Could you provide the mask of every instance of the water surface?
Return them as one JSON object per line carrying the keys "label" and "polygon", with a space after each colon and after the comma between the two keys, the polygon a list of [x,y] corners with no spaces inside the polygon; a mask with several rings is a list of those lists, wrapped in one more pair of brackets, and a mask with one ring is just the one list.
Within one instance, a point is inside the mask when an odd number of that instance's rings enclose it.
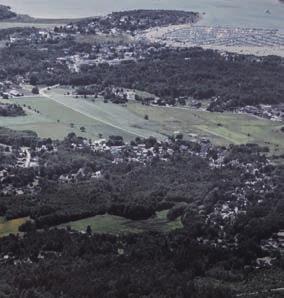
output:
{"label": "water surface", "polygon": [[226,25],[248,27],[279,28],[284,29],[284,5],[277,0],[118,0],[26,0],[0,0],[2,4],[10,5],[19,13],[29,14],[36,17],[59,18],[82,17],[106,14],[113,11],[117,11],[144,8],[147,9],[178,9],[205,12],[206,16],[202,22],[203,25]]}

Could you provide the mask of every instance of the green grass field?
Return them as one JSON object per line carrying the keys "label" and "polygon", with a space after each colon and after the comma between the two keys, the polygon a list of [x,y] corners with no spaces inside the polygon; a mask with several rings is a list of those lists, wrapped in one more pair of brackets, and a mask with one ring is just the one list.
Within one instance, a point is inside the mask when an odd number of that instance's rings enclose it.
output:
{"label": "green grass field", "polygon": [[[262,119],[249,115],[229,113],[213,113],[185,108],[157,107],[142,105],[136,102],[129,102],[127,107],[110,103],[105,103],[101,100],[92,101],[65,95],[66,89],[58,88],[46,92],[46,97],[27,97],[8,100],[3,102],[14,102],[23,105],[30,106],[33,110],[26,109],[28,115],[24,117],[8,118],[0,117],[0,126],[5,126],[15,130],[27,129],[36,131],[42,137],[50,137],[62,140],[68,133],[72,132],[96,140],[101,133],[106,139],[109,135],[122,135],[127,142],[138,136],[143,137],[153,136],[162,140],[167,135],[171,135],[177,131],[183,133],[186,139],[192,133],[209,138],[214,144],[221,145],[251,143],[256,143],[263,146],[269,146],[271,152],[279,155],[284,153],[284,141],[283,134],[280,130],[284,123]],[[80,129],[83,125],[87,130],[83,134]],[[40,111],[40,115],[33,111],[34,109]],[[149,120],[143,119],[147,113]]]}
{"label": "green grass field", "polygon": [[[27,97],[23,98],[18,98],[10,100],[0,100],[0,102],[11,102],[19,104],[26,107],[30,106],[32,110],[25,108],[28,116],[20,117],[5,117],[0,118],[0,126],[3,126],[18,130],[34,130],[40,137],[51,137],[57,139],[63,139],[68,133],[72,132],[85,137],[97,140],[100,133],[106,138],[110,135],[122,135],[124,139],[129,141],[133,139],[138,135],[146,137],[152,135],[152,130],[141,129],[133,126],[138,125],[138,121],[147,122],[134,115],[135,119],[131,119],[131,115],[126,108],[111,104],[98,103],[94,104],[81,99],[76,101],[72,98],[68,97],[64,99],[67,103],[74,101],[74,107],[72,103],[70,108],[65,106],[50,99],[43,97]],[[85,133],[80,131],[81,126],[87,128]],[[38,109],[40,115],[33,111]],[[73,123],[72,128],[70,123]]]}
{"label": "green grass field", "polygon": [[171,133],[178,131],[184,133],[185,137],[191,133],[196,133],[212,140],[213,143],[220,145],[250,143],[256,143],[264,146],[269,146],[272,152],[277,154],[284,153],[284,141],[283,134],[280,130],[284,123],[262,119],[249,115],[229,113],[213,113],[183,108],[158,107],[146,106],[135,103],[129,103],[127,109],[131,112],[141,116],[148,114],[150,120],[152,119],[159,123],[161,133]]}
{"label": "green grass field", "polygon": [[[60,228],[65,228],[68,226],[74,230],[81,231],[86,231],[87,226],[90,225],[93,232],[98,233],[107,233],[111,234],[128,233],[139,233],[145,231],[156,231],[167,232],[175,229],[182,228],[182,224],[180,218],[178,218],[174,221],[167,221],[167,210],[156,213],[155,217],[145,220],[134,221],[121,217],[107,214],[103,215],[100,215],[84,219],[63,224],[58,226]],[[26,222],[30,218],[26,217],[6,221],[4,217],[0,217],[0,238],[6,236],[10,234],[14,234],[14,235],[19,233],[19,227]]]}
{"label": "green grass field", "polygon": [[175,229],[182,228],[182,224],[180,218],[179,218],[172,222],[168,221],[166,216],[167,210],[156,213],[158,214],[154,217],[146,220],[133,221],[122,217],[106,214],[71,222],[57,226],[60,228],[65,228],[68,226],[74,230],[81,231],[85,231],[88,225],[91,227],[93,232],[98,233],[107,233],[111,234],[128,233],[139,233],[145,231],[156,231],[167,232]]}
{"label": "green grass field", "polygon": [[0,217],[0,238],[6,236],[10,234],[17,234],[19,231],[19,227],[23,224],[28,220],[28,217],[16,219],[11,220],[7,221],[2,217]]}

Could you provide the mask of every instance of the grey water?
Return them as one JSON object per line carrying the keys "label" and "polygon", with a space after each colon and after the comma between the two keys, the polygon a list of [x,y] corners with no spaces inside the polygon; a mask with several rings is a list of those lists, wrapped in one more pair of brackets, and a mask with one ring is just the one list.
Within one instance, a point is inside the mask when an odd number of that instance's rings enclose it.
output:
{"label": "grey water", "polygon": [[275,28],[284,29],[284,5],[278,0],[0,0],[0,3],[11,6],[17,13],[28,14],[35,17],[54,18],[73,18],[102,15],[115,11],[138,9],[177,9],[202,12],[206,13],[200,24],[205,25],[235,26],[242,27]]}

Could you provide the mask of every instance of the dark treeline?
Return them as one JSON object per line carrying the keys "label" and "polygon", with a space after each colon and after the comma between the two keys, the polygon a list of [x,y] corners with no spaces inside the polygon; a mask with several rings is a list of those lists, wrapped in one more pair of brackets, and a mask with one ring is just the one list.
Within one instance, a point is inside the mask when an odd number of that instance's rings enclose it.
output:
{"label": "dark treeline", "polygon": [[111,33],[112,28],[123,32],[133,33],[155,27],[160,26],[174,25],[190,23],[195,23],[199,18],[199,14],[194,12],[173,10],[129,10],[131,11],[113,12],[105,17],[87,18],[77,22],[69,24],[67,27],[56,27],[55,30],[60,32],[75,33],[79,32],[82,34],[95,34],[99,32],[107,34]]}
{"label": "dark treeline", "polygon": [[[225,109],[248,105],[256,105],[261,103],[272,104],[283,102],[283,97],[284,91],[282,82],[284,79],[284,69],[280,59],[266,58],[263,62],[259,63],[252,62],[247,56],[233,56],[226,59],[216,52],[211,50],[193,49],[186,49],[184,50],[162,50],[155,54],[151,54],[147,59],[136,62],[123,63],[117,66],[100,65],[96,67],[89,67],[85,66],[82,70],[86,81],[89,79],[98,84],[119,86],[147,91],[156,95],[162,98],[176,98],[182,96],[191,96],[197,99],[209,99],[213,97],[219,98],[216,102],[214,101],[209,108],[212,110]],[[80,81],[74,80],[74,83],[80,83]]]}
{"label": "dark treeline", "polygon": [[32,131],[17,131],[2,127],[0,127],[0,143],[12,146],[31,146],[31,145],[36,143],[39,139],[36,133]]}
{"label": "dark treeline", "polygon": [[75,85],[82,85],[97,84],[104,87],[116,86],[147,91],[165,99],[181,97],[192,97],[196,99],[214,99],[208,109],[220,111],[247,105],[270,104],[283,103],[283,93],[284,69],[281,58],[272,56],[264,58],[261,62],[254,62],[254,57],[238,55],[229,55],[225,57],[212,50],[203,50],[199,48],[177,50],[167,49],[155,50],[145,59],[134,62],[128,62],[113,66],[106,64],[95,66],[83,66],[80,73],[74,74],[60,74],[60,76],[52,76],[43,72],[37,74],[39,83],[47,83],[51,85],[57,83]]}
{"label": "dark treeline", "polygon": [[91,44],[77,43],[71,36],[61,41],[51,40],[36,46],[32,46],[28,43],[23,42],[1,49],[0,60],[1,64],[0,73],[0,79],[7,79],[14,80],[15,76],[20,75],[28,78],[33,85],[41,84],[48,85],[60,84],[78,86],[97,85],[99,90],[109,87],[123,87],[147,91],[154,94],[167,102],[180,97],[190,97],[201,100],[206,99],[212,100],[208,110],[215,111],[221,111],[247,105],[272,104],[283,103],[283,93],[284,69],[282,59],[275,56],[259,57],[231,54],[222,55],[216,51],[198,48],[182,49],[167,49],[159,46],[149,47],[148,52],[145,48],[145,58],[137,61],[123,62],[117,65],[101,64],[97,65],[82,65],[78,73],[72,72],[65,63],[58,63],[57,58],[66,56],[66,48],[69,56],[80,53],[91,53]]}
{"label": "dark treeline", "polygon": [[[217,158],[218,148],[212,147],[208,159],[185,153],[181,148],[187,146],[197,154],[201,149],[201,145],[186,141],[179,137],[163,145],[166,152],[169,147],[175,152],[164,161],[156,157],[147,163],[129,162],[113,163],[114,157],[111,152],[94,152],[88,147],[83,147],[84,139],[72,133],[62,141],[42,140],[28,132],[11,132],[10,138],[4,136],[10,130],[2,130],[0,143],[10,144],[14,147],[22,146],[30,139],[31,155],[35,154],[35,143],[39,149],[43,145],[48,149],[37,152],[39,164],[38,170],[24,169],[11,175],[19,178],[18,183],[30,183],[37,174],[41,190],[33,195],[0,195],[0,213],[7,218],[29,216],[33,219],[20,228],[27,233],[22,237],[11,236],[0,239],[0,296],[15,297],[187,297],[234,297],[239,285],[248,282],[248,273],[255,273],[256,259],[269,254],[261,248],[261,241],[274,235],[284,227],[284,180],[284,167],[269,164],[264,154],[266,149],[252,144],[236,146],[232,145],[224,151],[223,167],[210,167],[210,160]],[[168,219],[173,220],[180,216],[184,227],[169,233],[145,233],[138,235],[92,235],[92,229],[87,227],[86,234],[54,229],[55,225],[107,212],[135,220],[152,217],[159,210],[168,210]],[[60,175],[75,173],[84,168],[85,177],[64,185],[58,182]],[[154,138],[143,140],[137,138],[131,145],[145,144],[145,148],[155,148],[159,145]],[[239,212],[233,217],[222,216],[223,205],[238,206]],[[275,268],[284,268],[280,253],[276,250],[272,255]],[[254,183],[252,188],[246,188],[246,181],[255,181],[265,175],[265,182]],[[92,179],[88,174],[99,170],[103,173],[101,179]],[[121,144],[121,137],[112,136],[107,144]],[[237,189],[245,189],[245,205],[241,202],[243,195],[236,197]],[[4,167],[7,162],[0,154],[0,166]],[[131,150],[124,150],[125,157],[132,154]],[[10,153],[11,164],[16,162]],[[249,164],[256,170],[250,173]]]}
{"label": "dark treeline", "polygon": [[5,117],[9,117],[24,116],[26,114],[24,110],[21,106],[14,104],[0,104],[0,116]]}
{"label": "dark treeline", "polygon": [[39,31],[39,29],[26,27],[22,28],[23,27],[15,27],[13,28],[9,28],[1,29],[0,32],[0,40],[2,40],[6,39],[11,36],[15,34],[20,34],[23,36],[30,36],[30,34],[34,33]]}
{"label": "dark treeline", "polygon": [[[249,239],[254,239],[256,247],[261,239],[268,237],[283,227],[282,215],[283,187],[281,180],[283,176],[283,168],[265,165],[265,157],[262,149],[255,145],[243,146],[233,146],[227,151],[224,161],[224,166],[220,168],[210,168],[208,160],[180,152],[178,148],[187,142],[179,139],[175,145],[177,149],[172,157],[168,156],[167,162],[155,158],[145,167],[142,163],[128,162],[113,164],[113,157],[110,153],[94,152],[88,149],[80,150],[73,150],[71,144],[81,141],[70,135],[64,142],[57,144],[57,152],[39,152],[39,168],[36,172],[30,168],[15,172],[17,178],[14,182],[15,186],[29,183],[38,174],[41,188],[41,192],[33,195],[1,196],[0,213],[10,219],[29,215],[35,221],[22,227],[25,231],[36,228],[43,228],[99,214],[109,213],[136,220],[150,218],[157,211],[173,208],[169,213],[169,218],[173,219],[182,214],[184,226],[189,228],[195,237],[208,237],[212,239],[218,235],[220,226],[225,225],[228,242],[234,242],[234,236],[241,232],[244,243]],[[257,169],[255,175],[265,174],[273,182],[274,188],[263,183],[255,184],[254,189],[246,191],[247,202],[245,208],[248,212],[239,214],[236,221],[228,222],[214,212],[214,208],[218,208],[224,204],[236,204],[236,198],[233,194],[236,188],[244,187],[246,181],[254,177],[241,167],[232,167],[231,162],[236,160],[243,164],[253,164]],[[84,177],[69,184],[57,183],[62,174],[77,173],[79,169],[84,169]],[[91,179],[91,173],[101,171],[103,175],[101,179]],[[155,142],[151,141],[150,146],[155,146]],[[256,167],[258,163],[264,164],[260,167]],[[199,151],[198,146],[192,150]],[[209,221],[208,215],[213,216]],[[48,139],[44,143],[48,146]],[[212,156],[216,155],[212,150]],[[258,191],[265,189],[263,193]],[[243,208],[241,203],[239,207]]]}
{"label": "dark treeline", "polygon": [[0,4],[0,20],[3,20],[15,17],[18,15],[10,10],[12,9],[8,6],[7,6]]}
{"label": "dark treeline", "polygon": [[[211,297],[226,298],[233,297],[234,292],[230,287],[214,278],[222,271],[220,267],[227,263],[229,268],[234,258],[232,254],[220,249],[210,248],[199,244],[182,232],[177,232],[168,235],[156,234],[149,234],[121,236],[93,235],[71,234],[65,231],[52,230],[47,232],[27,234],[23,239],[11,236],[0,241],[0,255],[9,254],[16,265],[9,261],[1,265],[1,275],[0,294],[4,297],[61,297],[65,298],[86,297],[134,297],[170,297],[207,298]],[[243,275],[237,272],[233,273],[229,271],[223,271],[224,279],[228,281],[242,280]]]}

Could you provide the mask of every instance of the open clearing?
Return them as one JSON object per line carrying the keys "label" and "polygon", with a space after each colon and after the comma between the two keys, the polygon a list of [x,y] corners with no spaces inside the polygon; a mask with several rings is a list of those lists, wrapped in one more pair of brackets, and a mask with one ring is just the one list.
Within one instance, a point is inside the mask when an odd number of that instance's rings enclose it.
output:
{"label": "open clearing", "polygon": [[192,133],[197,133],[212,140],[213,143],[220,145],[250,143],[256,143],[264,146],[269,146],[272,152],[284,153],[284,141],[283,134],[280,130],[284,123],[258,118],[250,115],[230,113],[212,113],[204,111],[195,110],[184,108],[158,107],[141,105],[133,102],[128,104],[128,110],[131,112],[141,116],[147,114],[150,120],[154,120],[159,123],[161,133],[166,133],[170,134],[176,131],[180,131],[186,136]]}
{"label": "open clearing", "polygon": [[[18,117],[5,117],[0,118],[0,126],[3,126],[18,130],[34,130],[40,137],[52,137],[58,139],[63,139],[68,133],[72,132],[85,137],[97,140],[100,133],[105,137],[112,135],[119,135],[123,136],[125,140],[129,141],[138,136],[145,137],[152,135],[162,138],[159,134],[155,133],[149,128],[140,129],[139,125],[148,125],[146,120],[128,112],[126,108],[112,104],[106,104],[99,102],[94,104],[87,101],[80,100],[74,101],[74,105],[70,105],[72,109],[48,98],[42,97],[27,97],[23,98],[18,98],[7,101],[1,100],[0,102],[13,102],[24,106],[28,116]],[[68,103],[74,100],[70,97],[65,97]],[[81,126],[86,128],[86,133],[80,131]],[[39,111],[39,114],[33,110]],[[28,109],[30,106],[32,110]]]}
{"label": "open clearing", "polygon": [[[145,220],[140,220],[134,221],[123,217],[106,214],[104,215],[100,215],[59,225],[58,228],[64,228],[69,227],[77,231],[85,231],[89,225],[94,233],[106,233],[110,234],[131,233],[140,233],[144,231],[166,232],[183,227],[180,217],[173,221],[169,221],[167,218],[167,214],[168,210],[164,210],[156,213],[156,216]],[[3,217],[0,217],[0,238],[11,234],[15,235],[19,233],[19,227],[28,221],[29,217],[20,218],[11,220],[7,220]]]}
{"label": "open clearing", "polygon": [[[220,145],[250,143],[256,143],[263,146],[269,146],[272,153],[284,154],[284,141],[283,134],[280,130],[284,122],[277,122],[259,118],[250,115],[230,113],[214,113],[186,108],[146,106],[131,100],[126,107],[110,103],[105,103],[100,99],[96,99],[94,103],[90,98],[88,100],[65,95],[66,89],[57,88],[50,90],[43,90],[41,96],[25,97],[8,100],[0,100],[4,102],[14,102],[26,107],[27,116],[21,117],[0,117],[0,125],[19,130],[26,129],[34,130],[42,137],[50,137],[62,139],[69,133],[73,131],[77,134],[96,140],[101,133],[106,139],[109,135],[122,135],[127,142],[138,136],[143,137],[153,136],[161,140],[167,135],[171,135],[177,131],[182,132],[186,138],[190,138],[189,134],[196,134],[210,139],[213,143]],[[86,128],[85,134],[79,130],[82,126]],[[144,119],[145,114],[149,116],[149,121]],[[41,113],[35,113],[35,109]],[[27,109],[28,105],[32,109]]]}
{"label": "open clearing", "polygon": [[159,127],[155,121],[148,121],[139,115],[129,112],[126,107],[110,103],[105,103],[101,100],[97,100],[94,102],[80,98],[76,98],[64,95],[64,89],[57,88],[55,89],[43,91],[41,94],[51,100],[62,106],[67,108],[99,123],[106,126],[127,136],[128,135],[127,139],[131,138],[132,139],[136,137],[146,137],[153,136],[160,139],[165,137],[158,133]]}
{"label": "open clearing", "polygon": [[10,220],[7,221],[4,217],[0,217],[0,238],[6,236],[10,234],[18,234],[19,232],[19,227],[26,222],[29,218],[27,217]]}
{"label": "open clearing", "polygon": [[100,215],[76,221],[71,222],[57,226],[60,228],[65,228],[69,226],[72,229],[79,231],[85,231],[89,225],[94,233],[106,233],[110,234],[129,233],[139,233],[145,231],[151,231],[168,232],[175,229],[182,228],[182,224],[180,218],[179,218],[172,222],[167,220],[167,210],[156,213],[156,217],[150,218],[146,220],[140,220],[136,221],[117,216],[107,214],[103,215]]}

